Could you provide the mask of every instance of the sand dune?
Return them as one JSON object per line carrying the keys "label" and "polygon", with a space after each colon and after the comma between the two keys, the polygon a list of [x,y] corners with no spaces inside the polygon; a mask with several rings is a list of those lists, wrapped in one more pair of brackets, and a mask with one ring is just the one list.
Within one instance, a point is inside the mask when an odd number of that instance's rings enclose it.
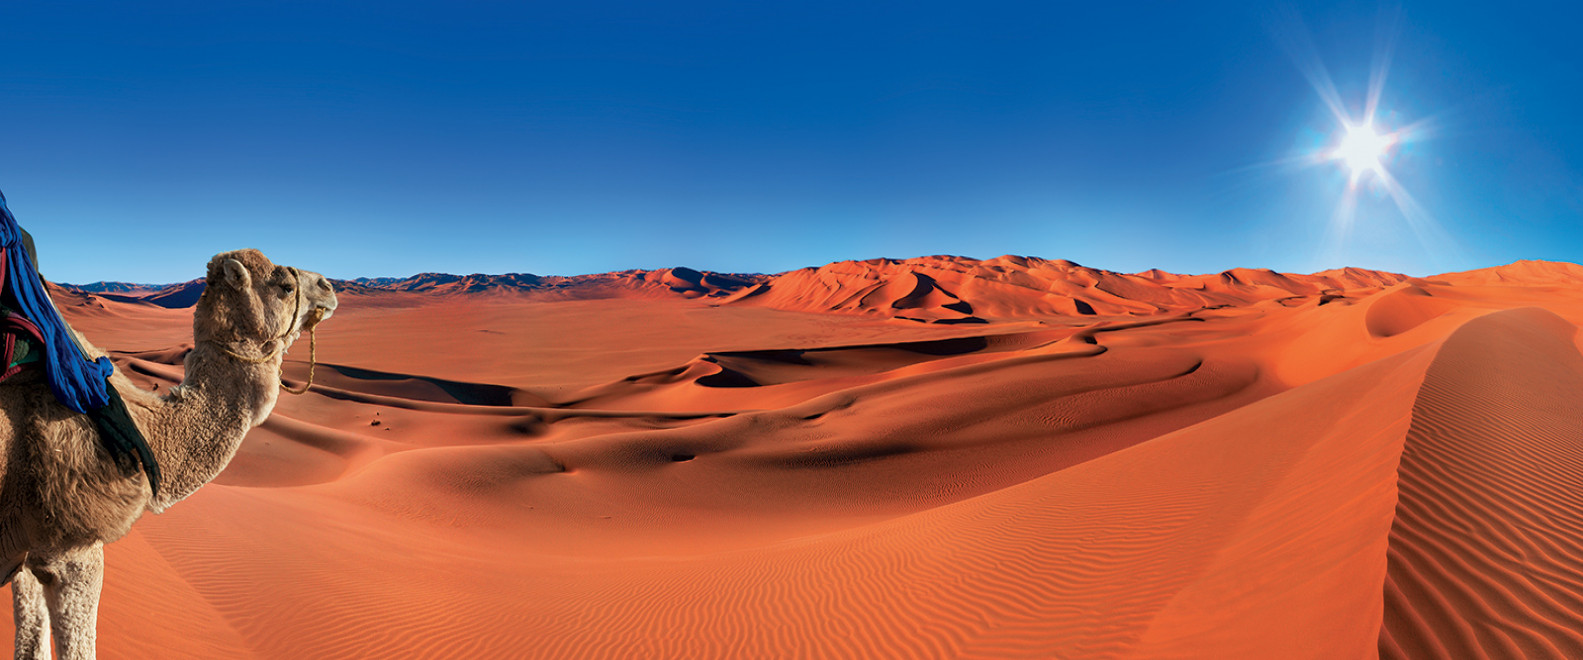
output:
{"label": "sand dune", "polygon": [[1070,261],[1008,256],[985,260],[941,256],[901,260],[882,259],[836,263],[779,274],[727,298],[727,303],[748,304],[803,311],[856,313],[934,322],[966,322],[1059,316],[1151,315],[1221,305],[1244,306],[1257,301],[1377,289],[1405,280],[1405,276],[1352,268],[1309,275],[1293,275],[1264,270],[1239,268],[1212,275],[1173,275],[1158,270],[1132,275],[1084,267]]}
{"label": "sand dune", "polygon": [[[1307,275],[1285,274],[1265,269],[1238,268],[1210,275],[1177,275],[1154,270],[1132,275],[1084,267],[1073,262],[1007,255],[987,260],[948,256],[839,262],[772,275],[715,273],[680,267],[648,271],[634,270],[566,277],[527,274],[467,275],[424,273],[405,278],[370,278],[336,282],[344,294],[373,297],[372,304],[426,304],[441,296],[504,296],[516,301],[548,301],[647,298],[719,298],[721,304],[741,304],[797,311],[850,313],[931,323],[983,323],[988,319],[1005,320],[1066,315],[1148,315],[1222,305],[1240,306],[1263,300],[1292,300],[1324,293],[1336,298],[1348,291],[1375,291],[1409,279],[1402,275],[1352,267]],[[204,286],[201,279],[148,291],[142,285],[108,282],[68,290],[70,295],[91,295],[120,302],[143,302],[165,307],[192,306]],[[1499,281],[1500,276],[1471,273],[1463,277]],[[391,293],[422,293],[416,300]],[[1534,273],[1513,273],[1518,279]]]}
{"label": "sand dune", "polygon": [[[1583,646],[1583,520],[1579,519],[1583,301],[1569,264],[1529,263],[1422,279],[1350,268],[1304,276],[1241,268],[1211,275],[1121,274],[1037,258],[931,258],[840,263],[770,276],[731,276],[677,268],[557,279],[534,276],[426,276],[352,284],[320,336],[316,384],[310,395],[286,398],[215,483],[110,547],[99,643],[103,657],[544,657],[1149,657],[1579,657]],[[191,311],[117,294],[57,290],[69,321],[103,346],[138,386],[160,390],[180,381]],[[293,383],[306,376],[305,348],[295,350],[285,373]]]}
{"label": "sand dune", "polygon": [[1401,494],[1391,532],[1386,618],[1380,641],[1381,654],[1390,657],[1583,657],[1583,482],[1583,358],[1576,347],[1577,327],[1543,309],[1525,308],[1488,315],[1464,325],[1449,338],[1431,366],[1418,395],[1399,470]]}

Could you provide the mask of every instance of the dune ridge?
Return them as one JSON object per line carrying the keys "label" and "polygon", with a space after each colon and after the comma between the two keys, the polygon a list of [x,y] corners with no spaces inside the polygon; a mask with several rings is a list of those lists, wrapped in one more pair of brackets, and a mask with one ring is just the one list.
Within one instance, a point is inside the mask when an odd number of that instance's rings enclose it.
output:
{"label": "dune ridge", "polygon": [[1543,309],[1523,308],[1482,317],[1457,329],[1430,367],[1417,400],[1400,467],[1400,498],[1391,532],[1387,612],[1379,643],[1382,657],[1489,657],[1562,658],[1583,656],[1583,468],[1583,417],[1583,359],[1575,342],[1578,327]]}
{"label": "dune ridge", "polygon": [[935,322],[976,322],[986,318],[1007,319],[1056,316],[1152,315],[1222,305],[1245,305],[1259,301],[1330,294],[1339,295],[1348,290],[1376,289],[1405,280],[1403,275],[1346,268],[1309,275],[1289,275],[1261,269],[1234,269],[1211,275],[1176,275],[1157,270],[1136,274],[1126,274],[1085,267],[1071,261],[1007,256],[984,260],[945,256],[841,262],[779,274],[727,298],[725,303],[750,304],[805,311],[861,313]]}

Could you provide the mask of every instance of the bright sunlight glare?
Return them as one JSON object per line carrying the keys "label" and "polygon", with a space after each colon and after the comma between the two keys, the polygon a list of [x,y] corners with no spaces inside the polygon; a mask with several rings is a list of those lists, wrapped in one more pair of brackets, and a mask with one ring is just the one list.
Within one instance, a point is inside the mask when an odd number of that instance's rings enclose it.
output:
{"label": "bright sunlight glare", "polygon": [[[1343,101],[1306,28],[1293,8],[1284,13],[1284,27],[1278,33],[1286,50],[1334,119],[1338,128],[1328,146],[1298,155],[1289,161],[1309,165],[1340,161],[1351,173],[1333,213],[1324,239],[1326,258],[1338,260],[1359,217],[1360,195],[1385,193],[1422,245],[1434,255],[1456,249],[1431,213],[1396,177],[1386,163],[1400,146],[1422,141],[1431,127],[1431,118],[1422,119],[1384,132],[1375,125],[1375,118],[1379,115],[1394,39],[1394,26],[1398,18],[1388,12],[1382,15],[1381,31],[1378,35],[1361,117],[1356,120]],[[1369,186],[1362,185],[1366,174]]]}
{"label": "bright sunlight glare", "polygon": [[1395,134],[1380,135],[1375,129],[1371,121],[1357,126],[1345,126],[1346,133],[1339,145],[1332,154],[1333,158],[1342,160],[1350,169],[1354,180],[1366,172],[1378,174],[1383,171],[1382,161],[1396,141]]}

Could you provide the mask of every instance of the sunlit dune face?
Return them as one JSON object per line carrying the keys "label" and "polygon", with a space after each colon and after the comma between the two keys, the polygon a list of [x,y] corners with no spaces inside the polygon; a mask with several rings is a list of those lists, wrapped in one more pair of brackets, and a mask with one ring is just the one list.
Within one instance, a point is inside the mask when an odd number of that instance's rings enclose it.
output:
{"label": "sunlit dune face", "polygon": [[1381,135],[1370,122],[1357,126],[1345,126],[1346,133],[1336,150],[1332,153],[1332,157],[1344,161],[1350,170],[1354,180],[1366,172],[1380,172],[1382,168],[1382,161],[1396,141],[1394,134]]}

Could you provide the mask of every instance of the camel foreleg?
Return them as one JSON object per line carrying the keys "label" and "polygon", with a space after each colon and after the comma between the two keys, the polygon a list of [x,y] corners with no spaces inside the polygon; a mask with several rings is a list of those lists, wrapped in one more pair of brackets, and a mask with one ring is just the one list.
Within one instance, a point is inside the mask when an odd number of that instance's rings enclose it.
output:
{"label": "camel foreleg", "polygon": [[15,632],[15,659],[20,660],[47,660],[51,659],[49,614],[43,585],[28,567],[23,567],[15,575],[11,585],[13,593]]}
{"label": "camel foreleg", "polygon": [[103,547],[100,542],[90,546],[74,550],[50,559],[42,568],[51,579],[44,579],[40,576],[49,613],[54,642],[60,660],[90,660],[95,657],[97,615],[103,576]]}

